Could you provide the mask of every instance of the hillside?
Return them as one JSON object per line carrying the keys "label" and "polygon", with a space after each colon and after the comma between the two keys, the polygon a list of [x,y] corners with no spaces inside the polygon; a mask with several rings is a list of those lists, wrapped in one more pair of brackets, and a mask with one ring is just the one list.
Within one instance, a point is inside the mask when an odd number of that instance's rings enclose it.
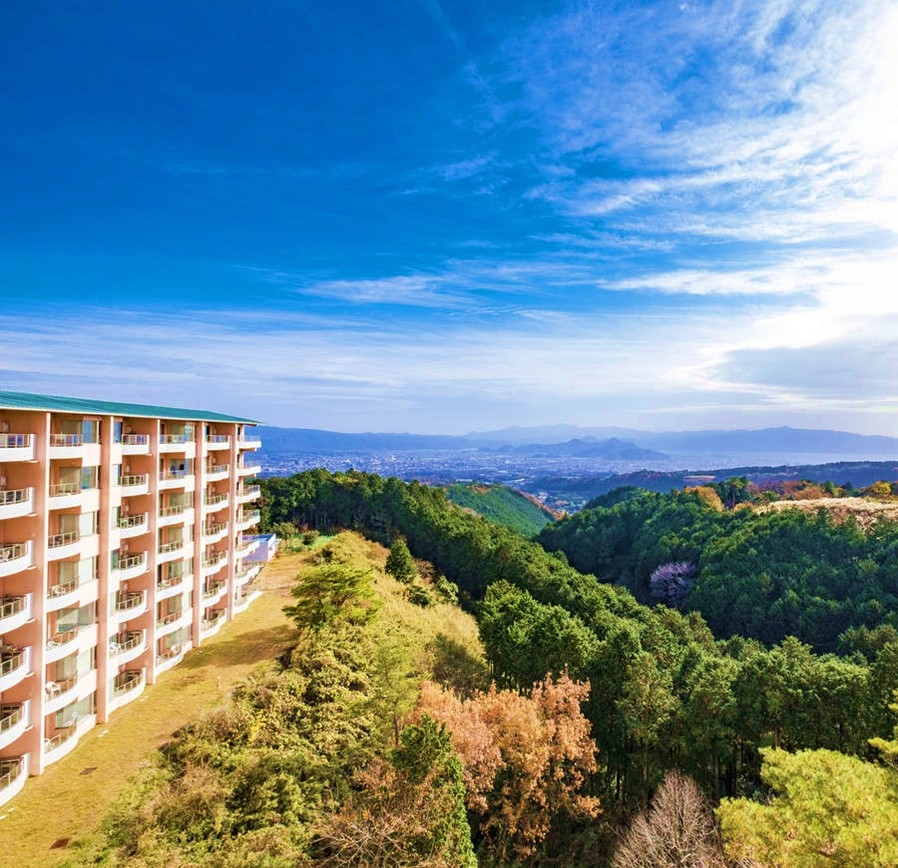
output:
{"label": "hillside", "polygon": [[529,496],[506,486],[498,485],[467,484],[457,483],[447,488],[449,499],[458,506],[465,508],[527,536],[533,536],[558,517]]}
{"label": "hillside", "polygon": [[876,501],[864,498],[852,498],[838,497],[836,498],[818,498],[806,500],[782,500],[756,507],[757,513],[778,512],[786,510],[797,510],[812,514],[823,508],[831,514],[835,522],[841,522],[850,517],[854,518],[862,528],[867,529],[880,519],[887,519],[891,521],[898,521],[898,502],[890,501]]}

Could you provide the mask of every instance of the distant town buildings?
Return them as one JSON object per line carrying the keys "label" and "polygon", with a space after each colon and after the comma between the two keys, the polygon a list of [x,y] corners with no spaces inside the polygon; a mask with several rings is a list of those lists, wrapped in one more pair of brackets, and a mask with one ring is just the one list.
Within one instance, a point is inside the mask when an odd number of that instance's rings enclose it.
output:
{"label": "distant town buildings", "polygon": [[257,595],[252,584],[262,565],[251,559],[260,542],[246,534],[258,523],[259,513],[251,506],[260,491],[250,480],[260,471],[251,454],[262,444],[253,435],[252,420],[208,412],[0,391],[0,772],[0,805],[19,793],[29,775],[36,775],[71,751],[82,734],[140,695],[144,688],[248,606]]}

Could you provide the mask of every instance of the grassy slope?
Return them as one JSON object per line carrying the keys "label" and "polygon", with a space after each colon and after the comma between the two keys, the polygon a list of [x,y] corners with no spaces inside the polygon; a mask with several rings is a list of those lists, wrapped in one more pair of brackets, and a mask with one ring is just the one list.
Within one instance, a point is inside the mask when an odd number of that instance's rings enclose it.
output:
{"label": "grassy slope", "polygon": [[[255,671],[270,668],[274,660],[297,641],[297,632],[282,611],[298,573],[314,558],[314,550],[284,554],[262,572],[261,585],[266,593],[251,608],[202,647],[188,654],[182,665],[167,673],[136,702],[116,713],[108,726],[99,726],[84,737],[70,756],[50,767],[44,776],[31,780],[23,793],[0,812],[0,866],[74,866],[89,864],[98,847],[102,850],[102,834],[95,831],[115,802],[149,770],[156,750],[170,740],[175,731],[208,710],[226,703],[229,689]],[[475,620],[455,606],[439,603],[424,609],[405,600],[406,589],[383,572],[388,550],[353,533],[342,533],[336,539],[342,560],[374,570],[376,592],[383,602],[377,628],[387,643],[403,645],[412,651],[420,677],[437,677],[461,688],[485,686],[486,669]],[[67,847],[51,850],[54,841],[71,839]],[[87,777],[80,773],[87,767],[97,768]],[[328,541],[322,538],[315,548]]]}
{"label": "grassy slope", "polygon": [[448,498],[458,506],[469,509],[497,523],[502,524],[529,537],[535,535],[548,523],[554,520],[555,516],[525,495],[513,489],[500,485],[466,484],[456,483],[447,489]]}

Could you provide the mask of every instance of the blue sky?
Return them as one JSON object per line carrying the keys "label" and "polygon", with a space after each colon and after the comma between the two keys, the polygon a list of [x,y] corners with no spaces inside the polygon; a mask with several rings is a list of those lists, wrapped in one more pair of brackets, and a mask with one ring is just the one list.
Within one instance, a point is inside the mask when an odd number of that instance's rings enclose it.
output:
{"label": "blue sky", "polygon": [[0,108],[5,126],[0,142],[0,388],[200,407],[250,415],[270,424],[354,431],[446,432],[561,422],[667,430],[792,425],[898,435],[898,9],[895,0],[571,3],[422,1],[309,3],[290,0],[126,3],[7,0],[0,10]]}

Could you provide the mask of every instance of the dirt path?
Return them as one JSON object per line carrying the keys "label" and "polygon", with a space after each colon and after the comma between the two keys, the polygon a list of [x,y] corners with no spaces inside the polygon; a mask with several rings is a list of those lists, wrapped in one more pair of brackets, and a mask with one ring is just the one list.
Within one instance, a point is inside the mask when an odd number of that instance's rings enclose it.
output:
{"label": "dirt path", "polygon": [[232,686],[247,676],[260,661],[275,659],[290,643],[295,631],[281,611],[299,568],[301,555],[284,555],[265,568],[257,581],[264,594],[203,646],[190,652],[179,666],[163,674],[155,685],[149,686],[138,700],[113,713],[110,722],[90,730],[68,756],[48,768],[44,775],[28,781],[22,793],[0,809],[0,866],[27,868],[56,865],[66,854],[66,843],[96,828],[130,778],[146,763],[151,752],[169,740],[174,731],[221,701]]}

